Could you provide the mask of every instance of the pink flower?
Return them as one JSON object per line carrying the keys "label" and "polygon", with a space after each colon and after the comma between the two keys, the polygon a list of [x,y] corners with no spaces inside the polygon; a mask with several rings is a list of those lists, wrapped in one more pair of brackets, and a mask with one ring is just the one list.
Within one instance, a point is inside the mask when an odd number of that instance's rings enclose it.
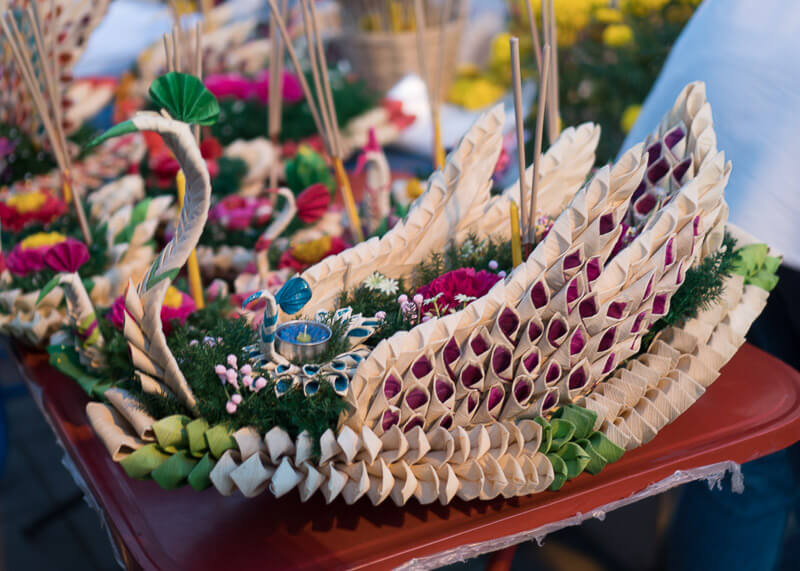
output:
{"label": "pink flower", "polygon": [[43,255],[43,263],[54,271],[61,272],[76,272],[85,263],[89,260],[89,254],[87,246],[84,243],[72,238],[69,238],[65,241],[50,247],[47,252]]}
{"label": "pink flower", "polygon": [[[287,103],[298,103],[304,99],[304,93],[299,79],[292,73],[284,71],[282,78],[281,92],[283,101]],[[267,70],[259,75],[254,82],[254,91],[253,95],[259,99],[262,103],[267,103],[269,98],[269,71]]]}
{"label": "pink flower", "polygon": [[272,217],[272,206],[267,198],[245,197],[237,195],[231,195],[219,201],[211,210],[209,214],[209,220],[220,224],[225,228],[231,230],[243,230],[255,226],[263,226]]}
{"label": "pink flower", "polygon": [[329,207],[331,200],[330,194],[326,186],[321,183],[315,183],[304,190],[296,197],[297,216],[301,221],[307,224],[313,223],[322,217]]}
{"label": "pink flower", "polygon": [[219,74],[208,76],[204,81],[207,88],[218,98],[248,99],[254,95],[255,91],[255,87],[253,81],[240,75],[231,73],[233,74]]}
{"label": "pink flower", "polygon": [[[172,321],[177,320],[182,324],[185,323],[188,316],[196,310],[196,305],[190,296],[170,286],[165,298],[161,311],[161,315],[162,327],[165,334],[171,333]],[[117,329],[123,330],[126,308],[125,308],[124,294],[114,301],[109,310],[106,316]]]}
{"label": "pink flower", "polygon": [[[459,294],[476,298],[483,297],[500,278],[498,275],[484,270],[477,272],[472,268],[462,268],[445,273],[428,284],[422,287],[418,291],[425,299],[429,299],[441,293],[436,303],[440,311],[446,312],[451,309],[458,309],[461,305],[454,297]],[[434,310],[433,303],[428,303],[423,306],[423,313]]]}

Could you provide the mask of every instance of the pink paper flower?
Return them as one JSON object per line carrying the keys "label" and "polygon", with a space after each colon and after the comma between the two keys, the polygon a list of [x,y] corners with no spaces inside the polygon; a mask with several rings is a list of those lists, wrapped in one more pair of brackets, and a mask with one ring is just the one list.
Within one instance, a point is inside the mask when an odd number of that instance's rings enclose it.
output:
{"label": "pink paper flower", "polygon": [[54,247],[69,240],[63,235],[56,232],[41,232],[32,235],[18,243],[9,254],[6,260],[7,267],[14,274],[20,276],[25,276],[31,273],[40,271],[46,268],[44,259],[46,254]]}
{"label": "pink paper flower", "polygon": [[204,81],[207,88],[218,98],[223,98],[248,99],[254,96],[255,88],[252,80],[237,74],[232,73],[228,74],[217,74],[208,76]]}
{"label": "pink paper flower", "polygon": [[304,190],[296,197],[297,216],[301,221],[307,224],[313,223],[322,217],[330,206],[331,199],[330,194],[326,186],[321,183],[315,183]]}
{"label": "pink paper flower", "polygon": [[43,263],[54,271],[71,273],[77,272],[79,268],[89,260],[89,254],[87,246],[84,243],[72,238],[69,238],[65,241],[50,247],[47,252],[43,255]]}
{"label": "pink paper flower", "polygon": [[[446,312],[459,309],[460,303],[455,299],[458,294],[476,298],[483,297],[500,278],[498,275],[484,270],[477,272],[472,268],[462,268],[445,273],[428,284],[419,288],[418,293],[426,299],[430,299],[439,294],[443,294],[437,299],[436,304],[441,312]],[[434,303],[430,302],[423,305],[423,313],[434,310]]]}
{"label": "pink paper flower", "polygon": [[48,191],[38,189],[12,195],[0,202],[0,222],[4,231],[19,232],[28,225],[34,223],[40,223],[46,225],[67,212],[67,205],[61,200]]}
{"label": "pink paper flower", "polygon": [[268,222],[272,215],[272,207],[269,200],[265,198],[247,197],[236,195],[230,195],[219,201],[211,210],[209,214],[210,223],[218,223],[228,230],[241,230],[256,226],[262,226]]}

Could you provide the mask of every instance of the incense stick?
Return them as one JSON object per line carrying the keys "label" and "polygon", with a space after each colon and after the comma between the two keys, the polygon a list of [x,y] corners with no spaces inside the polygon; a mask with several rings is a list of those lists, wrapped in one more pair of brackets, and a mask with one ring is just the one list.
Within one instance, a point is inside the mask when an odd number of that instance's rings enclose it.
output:
{"label": "incense stick", "polygon": [[511,65],[515,116],[516,132],[518,151],[519,187],[522,222],[521,234],[526,240],[529,233],[526,227],[529,219],[527,213],[527,199],[526,166],[524,140],[524,133],[522,99],[521,76],[520,58],[519,49],[519,39],[513,36],[510,40]]}
{"label": "incense stick", "polygon": [[267,0],[269,4],[272,16],[274,17],[289,56],[294,67],[310,109],[316,127],[318,131],[324,139],[325,135],[320,117],[313,103],[313,99],[311,95],[311,91],[293,47],[291,40],[280,13],[276,4],[276,0]]}
{"label": "incense stick", "polygon": [[538,188],[538,184],[543,132],[544,115],[547,103],[547,95],[550,72],[550,67],[551,57],[549,44],[545,44],[543,51],[543,74],[539,88],[536,127],[534,143],[534,150],[532,174],[531,191],[528,229],[529,235],[526,241],[531,244],[536,244],[535,226],[536,214],[536,196]]}
{"label": "incense stick", "polygon": [[560,131],[560,123],[559,100],[558,88],[557,33],[553,0],[549,0],[548,5],[548,14],[549,36],[548,42],[551,47],[551,55],[549,85],[550,92],[548,95],[550,112],[548,115],[548,137],[551,145],[558,136]]}
{"label": "incense stick", "polygon": [[[195,28],[195,39],[194,62],[194,71],[197,78],[202,81],[203,77],[202,52],[203,43],[202,38],[202,25],[200,21],[197,21]],[[194,125],[193,131],[199,146],[201,136],[201,132],[200,125]]]}
{"label": "incense stick", "polygon": [[[33,61],[28,46],[18,28],[15,17],[9,12],[5,12],[0,20],[13,56],[21,72],[34,104],[37,109],[63,178],[64,196],[66,200],[71,199],[84,240],[88,246],[92,244],[92,238],[80,198],[71,188],[69,167],[70,163],[62,125],[54,126],[48,105],[33,67]],[[55,92],[55,81],[48,82],[47,77],[50,70],[47,63],[48,58],[43,45],[40,26],[35,12],[29,11],[30,24],[34,31],[34,40],[39,51],[39,58],[45,77],[45,89],[55,113],[57,103],[55,99],[61,96]]]}
{"label": "incense stick", "polygon": [[324,89],[320,78],[319,63],[317,59],[318,52],[315,47],[315,41],[311,17],[308,5],[308,0],[300,0],[300,4],[304,23],[304,30],[306,35],[308,51],[308,55],[311,65],[312,78],[315,87],[317,98],[317,103],[327,137],[328,147],[329,154],[333,157],[338,156],[336,142],[333,132],[329,110],[325,97]]}
{"label": "incense stick", "polygon": [[338,118],[333,99],[327,63],[320,32],[318,28],[318,21],[315,3],[313,0],[307,0],[310,6],[311,12],[311,21],[316,43],[317,55],[317,59],[318,63],[321,67],[324,91],[324,97],[327,102],[328,112],[332,129],[331,135],[336,150],[335,155],[338,158],[343,160],[343,155],[341,139],[338,123]]}
{"label": "incense stick", "polygon": [[526,5],[532,43],[532,48],[535,56],[537,67],[537,73],[541,79],[542,74],[542,58],[539,34],[534,13],[532,4],[533,0],[526,0]]}

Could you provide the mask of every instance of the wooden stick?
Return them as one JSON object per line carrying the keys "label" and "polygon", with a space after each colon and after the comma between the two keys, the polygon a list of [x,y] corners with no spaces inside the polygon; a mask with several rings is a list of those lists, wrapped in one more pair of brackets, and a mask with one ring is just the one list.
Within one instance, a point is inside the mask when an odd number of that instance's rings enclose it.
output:
{"label": "wooden stick", "polygon": [[[202,24],[199,20],[195,26],[194,67],[194,73],[197,78],[202,81],[203,77],[202,52],[203,47],[202,32]],[[199,146],[201,139],[201,130],[200,125],[194,125],[193,129],[195,137]]]}
{"label": "wooden stick", "polygon": [[445,150],[442,141],[441,120],[442,86],[446,45],[447,17],[450,11],[450,0],[444,0],[440,17],[440,28],[436,75],[434,79],[434,91],[432,103],[432,116],[434,132],[434,166],[438,169],[444,168],[445,158]]}
{"label": "wooden stick", "polygon": [[324,92],[324,98],[327,103],[329,117],[331,121],[332,132],[331,135],[333,139],[337,157],[343,159],[343,152],[337,114],[334,103],[330,81],[327,62],[324,47],[318,25],[318,19],[314,0],[307,0],[310,7],[312,27],[316,43],[317,57],[317,61],[321,68]]}
{"label": "wooden stick", "polygon": [[[6,12],[0,20],[13,55],[27,85],[32,98],[40,116],[60,169],[63,179],[65,198],[68,194],[72,199],[82,234],[87,245],[92,245],[92,238],[79,196],[71,190],[69,163],[65,155],[65,148],[59,144],[58,132],[54,126],[34,71],[31,55],[18,28],[13,14]],[[39,56],[45,58],[44,53]]]}
{"label": "wooden stick", "polygon": [[324,132],[321,120],[317,110],[314,106],[310,88],[305,78],[302,67],[299,62],[292,44],[291,39],[286,28],[281,15],[276,4],[276,0],[267,0],[269,4],[272,16],[274,17],[289,56],[297,74],[309,106],[316,128],[324,138]]}
{"label": "wooden stick", "polygon": [[553,0],[549,0],[549,12],[548,17],[550,30],[549,37],[549,43],[551,47],[550,78],[548,79],[550,92],[548,95],[550,112],[548,115],[548,135],[550,144],[553,144],[560,132],[560,119],[558,85],[558,66],[557,31]]}
{"label": "wooden stick", "polygon": [[432,92],[430,84],[429,70],[426,64],[425,49],[425,33],[426,29],[424,12],[422,0],[414,0],[414,8],[416,37],[419,72],[428,97],[431,113],[431,117],[433,129],[433,152],[434,166],[438,169],[443,167],[444,161],[444,150],[442,147],[440,118],[438,101],[436,99],[437,95]]}
{"label": "wooden stick", "polygon": [[176,24],[173,28],[172,36],[171,36],[173,48],[173,68],[175,72],[182,72],[182,44],[180,36],[180,27]]}
{"label": "wooden stick", "polygon": [[166,68],[168,73],[174,71],[174,61],[172,55],[172,49],[171,36],[168,34],[164,34],[162,38],[165,52],[166,62]]}
{"label": "wooden stick", "polygon": [[317,62],[322,68],[322,76],[324,89],[319,98],[323,100],[323,104],[328,107],[328,112],[331,123],[331,130],[329,134],[335,150],[333,155],[334,169],[338,179],[355,238],[360,242],[364,242],[364,237],[350,182],[343,164],[343,155],[341,139],[338,126],[338,120],[333,99],[326,59],[317,22],[317,14],[313,0],[304,0],[310,3],[311,23],[316,44],[317,56]]}
{"label": "wooden stick", "polygon": [[526,6],[532,42],[532,48],[535,56],[537,67],[537,74],[541,79],[542,71],[542,57],[540,41],[538,30],[538,28],[533,10],[532,4],[533,0],[526,0]]}
{"label": "wooden stick", "polygon": [[522,104],[521,72],[519,46],[519,41],[518,37],[511,37],[510,44],[515,117],[518,152],[519,186],[522,221],[521,236],[527,241],[529,232],[526,226],[529,219],[527,212],[527,193],[526,170],[523,109]]}
{"label": "wooden stick", "polygon": [[547,95],[550,72],[549,71],[551,59],[549,44],[545,44],[543,51],[543,75],[540,85],[537,110],[537,117],[534,144],[534,149],[529,217],[528,229],[529,235],[526,243],[536,244],[535,226],[536,216],[536,197],[538,186],[539,172],[543,134],[544,112],[547,102]]}
{"label": "wooden stick", "polygon": [[320,76],[319,67],[320,63],[317,58],[318,52],[315,46],[314,32],[307,0],[300,0],[305,32],[307,41],[309,59],[311,64],[312,78],[316,90],[317,100],[325,131],[328,144],[328,151],[331,157],[338,157],[338,150],[329,113],[329,109],[325,99],[325,93]]}

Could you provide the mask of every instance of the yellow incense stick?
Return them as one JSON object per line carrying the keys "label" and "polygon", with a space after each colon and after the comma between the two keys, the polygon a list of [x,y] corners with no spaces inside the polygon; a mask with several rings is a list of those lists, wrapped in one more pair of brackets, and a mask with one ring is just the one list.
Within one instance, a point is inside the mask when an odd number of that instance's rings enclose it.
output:
{"label": "yellow incense stick", "polygon": [[432,119],[433,119],[434,139],[434,167],[437,169],[443,169],[445,162],[445,150],[442,144],[442,139],[440,115],[437,104],[434,107]]}
{"label": "yellow incense stick", "polygon": [[333,163],[335,172],[338,183],[341,189],[353,233],[358,242],[364,242],[364,237],[354,199],[348,177],[345,170],[341,159],[337,157],[333,157]]}
{"label": "yellow incense stick", "polygon": [[511,201],[509,206],[510,212],[511,236],[512,262],[514,267],[518,266],[522,262],[521,239],[519,217],[519,209],[517,205],[514,201]]}
{"label": "yellow incense stick", "polygon": [[[190,293],[198,310],[205,307],[202,284],[196,251],[192,250],[187,262],[187,269],[189,280]],[[184,200],[186,180],[183,171],[180,169],[176,177],[178,205],[179,209],[182,209]]]}

